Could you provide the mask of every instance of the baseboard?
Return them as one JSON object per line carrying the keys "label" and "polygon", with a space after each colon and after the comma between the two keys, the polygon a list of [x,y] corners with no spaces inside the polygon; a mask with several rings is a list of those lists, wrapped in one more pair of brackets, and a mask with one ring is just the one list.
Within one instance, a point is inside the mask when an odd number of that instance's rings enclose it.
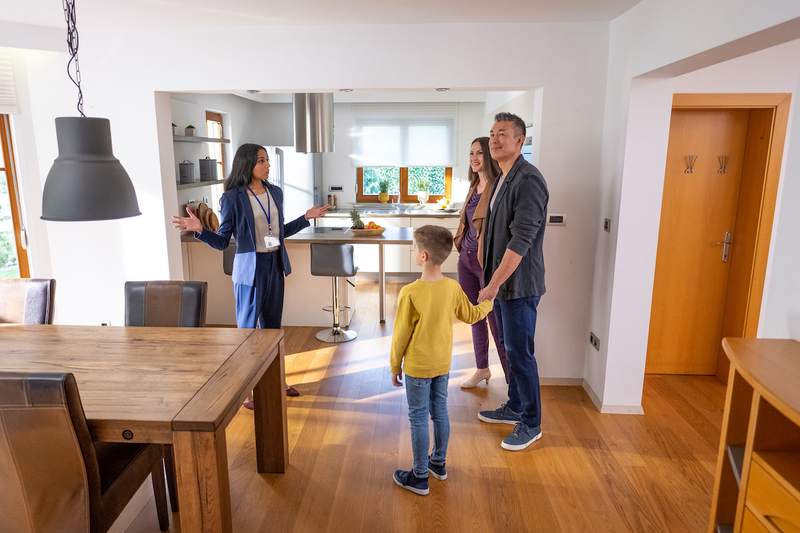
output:
{"label": "baseboard", "polygon": [[639,415],[643,415],[644,411],[641,405],[634,405],[620,404],[616,405],[610,404],[603,404],[587,381],[583,378],[582,383],[582,387],[591,400],[597,410],[603,414],[616,414]]}
{"label": "baseboard", "polygon": [[540,386],[575,386],[580,387],[583,382],[582,378],[556,378],[540,377]]}

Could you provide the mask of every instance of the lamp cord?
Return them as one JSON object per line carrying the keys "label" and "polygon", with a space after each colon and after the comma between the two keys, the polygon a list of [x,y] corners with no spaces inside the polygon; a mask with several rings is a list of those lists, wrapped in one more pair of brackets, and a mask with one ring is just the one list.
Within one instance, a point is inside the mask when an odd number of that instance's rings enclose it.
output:
{"label": "lamp cord", "polygon": [[83,106],[83,95],[81,87],[81,75],[78,57],[79,37],[76,24],[76,13],[75,0],[62,0],[65,18],[67,25],[67,45],[70,56],[67,66],[67,73],[69,78],[76,87],[78,91],[78,96],[77,109],[81,116],[85,117]]}

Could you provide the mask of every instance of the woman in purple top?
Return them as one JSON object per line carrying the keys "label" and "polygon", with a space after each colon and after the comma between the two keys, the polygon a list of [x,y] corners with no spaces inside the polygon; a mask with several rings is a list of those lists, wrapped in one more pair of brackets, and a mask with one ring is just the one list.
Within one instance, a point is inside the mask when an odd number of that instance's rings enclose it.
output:
{"label": "woman in purple top", "polygon": [[[458,270],[459,283],[471,302],[475,305],[480,290],[484,287],[484,276],[482,264],[483,250],[483,229],[493,185],[501,172],[497,162],[492,159],[489,152],[489,137],[479,137],[471,143],[469,177],[470,187],[460,215],[460,223],[454,239],[455,248],[459,251]],[[500,333],[494,313],[490,313],[487,318],[472,325],[473,344],[477,369],[472,376],[461,384],[461,388],[472,388],[485,380],[487,384],[491,374],[488,365],[488,355],[489,341],[487,327],[487,321],[491,332],[506,379],[508,383],[508,369],[503,337]]]}

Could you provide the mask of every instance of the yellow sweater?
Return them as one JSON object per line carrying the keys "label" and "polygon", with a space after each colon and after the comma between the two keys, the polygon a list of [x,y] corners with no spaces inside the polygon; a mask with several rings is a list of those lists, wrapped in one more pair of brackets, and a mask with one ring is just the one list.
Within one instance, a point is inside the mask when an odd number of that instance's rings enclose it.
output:
{"label": "yellow sweater", "polygon": [[399,373],[402,365],[406,375],[419,378],[430,378],[448,373],[451,367],[452,351],[452,333],[453,317],[468,323],[474,323],[485,317],[492,309],[492,301],[485,301],[477,305],[472,305],[458,283],[449,277],[436,281],[417,280],[403,287],[399,293],[397,313],[395,319],[391,351],[391,369],[393,373]]}

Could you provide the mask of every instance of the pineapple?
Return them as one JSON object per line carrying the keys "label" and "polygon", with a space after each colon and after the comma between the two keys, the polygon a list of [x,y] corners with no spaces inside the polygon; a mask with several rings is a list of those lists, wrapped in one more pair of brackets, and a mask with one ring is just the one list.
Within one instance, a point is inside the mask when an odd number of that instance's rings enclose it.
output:
{"label": "pineapple", "polygon": [[364,224],[361,218],[359,213],[356,208],[353,208],[350,213],[352,224],[352,229],[364,229]]}

